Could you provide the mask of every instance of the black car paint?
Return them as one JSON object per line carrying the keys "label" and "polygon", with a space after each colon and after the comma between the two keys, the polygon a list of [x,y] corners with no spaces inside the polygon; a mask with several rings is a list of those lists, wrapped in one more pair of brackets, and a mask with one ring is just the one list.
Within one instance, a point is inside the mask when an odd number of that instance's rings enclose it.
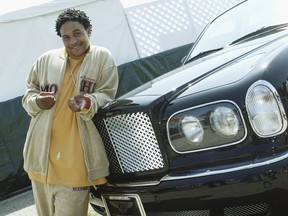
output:
{"label": "black car paint", "polygon": [[[230,51],[224,50],[213,54],[184,66],[172,73],[179,77],[187,75],[180,81],[171,76],[163,76],[170,79],[164,79],[159,83],[149,83],[147,90],[134,91],[133,96],[124,96],[103,109],[95,118],[95,125],[98,119],[104,118],[123,113],[142,111],[149,114],[165,163],[164,168],[160,170],[127,174],[112,174],[107,178],[112,185],[100,187],[94,195],[99,197],[100,194],[139,194],[147,215],[157,215],[157,212],[173,212],[193,210],[209,209],[212,215],[223,215],[225,208],[236,206],[243,206],[261,203],[270,203],[273,215],[280,216],[288,214],[285,203],[288,198],[288,158],[277,162],[257,167],[228,171],[233,168],[248,165],[284,154],[288,150],[287,139],[287,131],[280,135],[269,138],[263,138],[256,136],[250,125],[245,108],[245,95],[250,85],[258,80],[267,80],[276,88],[287,113],[287,104],[288,50],[288,37],[286,31],[281,32],[281,37],[271,39],[270,35],[263,38],[258,42],[253,41],[233,46]],[[178,154],[171,147],[168,140],[166,128],[167,120],[174,112],[199,105],[223,100],[234,101],[241,111],[247,128],[247,135],[244,141],[236,145],[207,151],[184,154]],[[210,82],[198,91],[192,90],[196,85],[202,86],[205,79],[211,79],[221,73],[229,74],[238,73],[233,69],[238,63],[238,68],[245,70],[244,74],[234,79],[223,79],[221,85]],[[243,64],[241,60],[250,58],[257,61]],[[175,81],[177,88],[171,90],[171,81]],[[198,75],[194,77],[193,70],[196,66]],[[223,62],[223,56],[227,59]],[[209,174],[214,171],[215,175]],[[201,65],[202,61],[206,63]]]}
{"label": "black car paint", "polygon": [[[258,65],[252,65],[254,61],[248,65],[241,65],[241,61],[241,57],[234,58],[224,65],[219,66],[205,74],[205,78],[211,76],[213,81],[213,76],[217,75],[222,72],[226,66],[228,73],[233,74],[232,69],[230,72],[229,68],[234,66],[234,64],[240,64],[239,68],[245,69],[250,67],[250,70],[241,79],[226,83],[217,87],[209,88],[209,86],[205,85],[205,90],[196,93],[189,92],[188,88],[188,84],[193,83],[190,87],[194,85],[202,85],[202,77],[193,79],[195,80],[184,84],[177,90],[172,91],[161,97],[145,95],[145,91],[128,99],[119,100],[109,107],[109,113],[117,114],[133,110],[142,110],[148,113],[154,121],[154,128],[158,128],[158,136],[163,136],[158,140],[165,140],[161,146],[165,146],[165,150],[174,161],[177,157],[177,162],[173,161],[169,166],[170,170],[182,168],[178,160],[183,160],[183,164],[188,164],[186,160],[191,160],[190,163],[195,164],[201,162],[201,154],[180,155],[176,153],[167,145],[168,141],[166,136],[166,121],[175,111],[181,110],[198,105],[220,100],[230,100],[235,102],[239,105],[241,104],[240,108],[245,117],[245,121],[249,122],[245,113],[245,97],[246,91],[252,83],[260,79],[269,80],[275,86],[279,86],[278,90],[284,102],[287,95],[286,94],[285,81],[288,75],[288,70],[286,74],[282,71],[284,67],[288,69],[288,65],[283,65],[283,63],[287,63],[287,61],[281,61],[282,64],[273,61],[277,57],[280,55],[288,56],[285,52],[288,52],[288,47],[283,45],[277,51],[271,52],[274,47],[265,46],[261,49],[257,48],[255,52],[249,51],[249,57],[246,53],[242,54],[242,58],[252,58],[253,56],[257,56]],[[220,150],[215,150],[204,154],[214,154]],[[233,152],[229,149],[232,160],[235,160]],[[169,89],[170,83],[160,85]],[[251,139],[248,132],[248,137],[244,143]],[[260,65],[266,65],[266,68],[262,69]],[[205,164],[209,163],[205,156]],[[269,57],[264,54],[269,52]],[[120,106],[119,104],[125,104],[125,106]],[[189,93],[184,93],[186,89]],[[178,164],[175,168],[173,164]],[[284,44],[281,40],[280,45]],[[203,71],[208,70],[205,67]],[[247,127],[249,128],[251,129],[248,123]],[[241,92],[237,90],[241,88]],[[238,145],[239,149],[242,145]],[[226,159],[223,163],[227,163]],[[189,68],[185,70],[189,71]],[[260,150],[256,148],[258,152]],[[221,152],[219,158],[221,158]],[[215,161],[211,161],[213,164]]]}
{"label": "black car paint", "polygon": [[287,215],[287,211],[283,208],[288,198],[287,191],[288,184],[282,180],[288,178],[288,167],[287,165],[288,159],[278,164],[273,164],[266,167],[262,167],[258,169],[246,170],[218,175],[208,176],[199,178],[187,179],[181,179],[174,181],[161,182],[159,185],[143,187],[134,187],[130,188],[124,187],[101,187],[97,190],[99,194],[138,194],[145,205],[145,211],[149,213],[162,212],[171,212],[195,210],[210,209],[213,213],[210,215],[223,215],[223,209],[229,207],[245,205],[249,205],[261,203],[273,203],[273,215],[282,216]]}

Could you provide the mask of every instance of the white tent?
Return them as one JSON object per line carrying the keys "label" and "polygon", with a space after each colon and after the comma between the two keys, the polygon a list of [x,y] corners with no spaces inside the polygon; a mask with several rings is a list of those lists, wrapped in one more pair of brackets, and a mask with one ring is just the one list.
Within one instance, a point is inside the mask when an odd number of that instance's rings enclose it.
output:
{"label": "white tent", "polygon": [[[0,60],[0,88],[1,92],[0,97],[0,101],[11,99],[24,94],[25,90],[25,83],[26,77],[32,65],[40,54],[50,49],[62,47],[62,42],[55,32],[55,21],[59,13],[68,8],[77,8],[85,11],[92,21],[93,29],[90,43],[105,46],[110,49],[117,60],[117,64],[129,61],[138,57],[131,33],[130,33],[126,19],[124,15],[122,6],[120,2],[115,0],[107,0],[103,1],[99,0],[56,0],[54,1],[39,1],[43,4],[36,4],[27,8],[0,15],[0,30],[2,45]],[[125,49],[125,55],[123,52]]]}
{"label": "white tent", "polygon": [[47,50],[63,46],[61,39],[55,34],[55,21],[59,13],[68,8],[75,8],[85,11],[92,21],[93,29],[91,40],[92,44],[103,46],[107,47],[112,53],[115,58],[118,65],[189,43],[193,42],[209,20],[226,8],[240,0],[221,1],[179,0],[83,0],[32,0],[28,1],[18,0],[0,1],[0,33],[1,37],[0,70],[0,102],[15,98],[24,94],[26,77],[30,69],[37,57]]}

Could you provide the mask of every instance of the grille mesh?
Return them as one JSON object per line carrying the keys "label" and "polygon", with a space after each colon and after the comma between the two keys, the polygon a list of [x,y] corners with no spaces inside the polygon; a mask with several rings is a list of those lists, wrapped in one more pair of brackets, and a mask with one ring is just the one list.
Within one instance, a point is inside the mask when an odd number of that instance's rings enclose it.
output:
{"label": "grille mesh", "polygon": [[145,213],[149,216],[211,216],[217,214],[215,215],[222,216],[266,216],[271,215],[271,207],[269,204],[265,203],[260,203],[258,204],[241,206],[229,207],[224,208],[224,212],[223,214],[223,209],[217,209],[221,211],[217,213],[207,209],[199,210],[184,211],[172,212],[151,212]]}
{"label": "grille mesh", "polygon": [[158,143],[149,118],[147,114],[142,112],[138,112],[136,113],[129,113],[110,117],[104,120],[104,125],[99,123],[97,127],[102,137],[110,162],[112,171],[119,173],[127,173],[144,171],[160,169],[164,167],[164,162],[159,147]]}
{"label": "grille mesh", "polygon": [[244,206],[230,207],[224,208],[224,215],[227,216],[264,216],[269,215],[267,214],[271,212],[271,207],[269,204],[265,203],[261,203],[261,204],[248,205]]}
{"label": "grille mesh", "polygon": [[147,216],[210,216],[210,211],[208,210],[195,210],[193,211],[187,211],[171,212],[160,212],[148,213]]}

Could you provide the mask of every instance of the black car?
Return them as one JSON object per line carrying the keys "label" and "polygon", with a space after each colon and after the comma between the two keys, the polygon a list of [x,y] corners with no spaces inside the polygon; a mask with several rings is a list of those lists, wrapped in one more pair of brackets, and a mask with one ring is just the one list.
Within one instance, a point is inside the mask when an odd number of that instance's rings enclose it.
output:
{"label": "black car", "polygon": [[101,109],[93,120],[103,140],[110,163],[109,184],[98,187],[96,191],[92,190],[91,204],[95,210],[103,215],[119,216],[123,215],[144,216],[204,216],[213,215],[238,216],[263,215],[288,216],[288,145],[287,141],[288,83],[288,0],[247,0],[236,5],[213,20],[203,31],[188,54],[183,60],[183,66],[161,76],[118,98]]}

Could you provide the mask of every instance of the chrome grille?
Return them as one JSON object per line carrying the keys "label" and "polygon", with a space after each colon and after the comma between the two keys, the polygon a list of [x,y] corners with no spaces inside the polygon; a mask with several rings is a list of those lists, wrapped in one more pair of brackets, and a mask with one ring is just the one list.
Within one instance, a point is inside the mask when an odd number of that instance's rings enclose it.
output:
{"label": "chrome grille", "polygon": [[160,169],[164,167],[164,162],[149,116],[145,113],[142,112],[123,114],[107,118],[102,123],[95,123],[102,137],[107,153],[112,171],[118,173],[127,173],[144,171]]}

